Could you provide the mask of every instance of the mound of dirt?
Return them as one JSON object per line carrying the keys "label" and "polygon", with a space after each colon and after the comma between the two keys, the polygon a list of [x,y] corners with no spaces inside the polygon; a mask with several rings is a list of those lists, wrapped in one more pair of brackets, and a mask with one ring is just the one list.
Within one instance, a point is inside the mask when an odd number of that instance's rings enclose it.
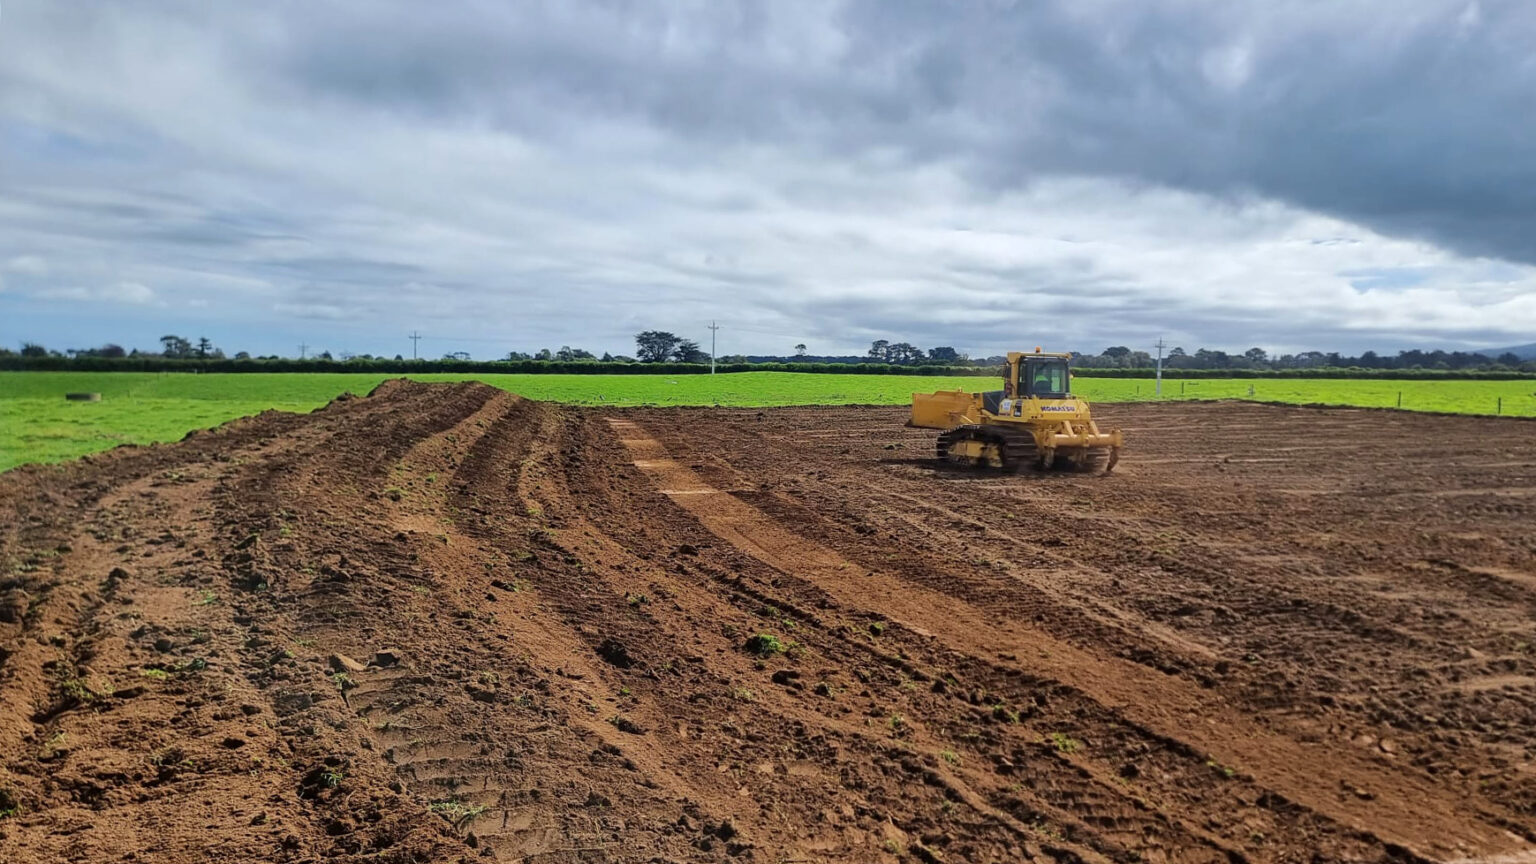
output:
{"label": "mound of dirt", "polygon": [[[1533,639],[1536,434],[1529,425],[1232,405],[1129,406],[1111,410],[1133,443],[1114,476],[1002,476],[945,470],[911,454],[931,451],[931,433],[901,428],[897,409],[591,411],[526,401],[482,385],[392,382],[309,415],[266,413],[172,445],[118,450],[63,466],[21,468],[0,479],[0,861],[639,861],[1400,860],[1532,855],[1536,692]],[[1494,440],[1497,446],[1457,458],[1451,441]]]}

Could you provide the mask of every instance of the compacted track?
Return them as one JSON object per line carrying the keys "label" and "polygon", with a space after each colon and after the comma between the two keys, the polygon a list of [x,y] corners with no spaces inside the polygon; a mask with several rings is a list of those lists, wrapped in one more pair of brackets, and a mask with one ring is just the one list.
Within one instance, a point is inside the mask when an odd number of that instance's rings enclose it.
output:
{"label": "compacted track", "polygon": [[580,410],[526,401],[484,386],[393,383],[306,416],[263,414],[167,447],[127,448],[60,467],[18,469],[0,479],[0,812],[0,861],[764,861],[1536,861],[1536,423],[1232,404],[1116,405],[1095,411],[1128,433],[1128,449],[1113,475],[993,473],[937,463],[932,432],[906,429],[894,408]]}

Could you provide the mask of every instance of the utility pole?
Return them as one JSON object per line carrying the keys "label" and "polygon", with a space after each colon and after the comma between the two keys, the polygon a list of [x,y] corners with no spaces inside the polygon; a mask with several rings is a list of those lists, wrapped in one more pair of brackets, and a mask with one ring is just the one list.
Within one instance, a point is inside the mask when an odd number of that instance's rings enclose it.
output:
{"label": "utility pole", "polygon": [[711,375],[715,374],[715,369],[716,361],[715,357],[716,353],[716,332],[719,328],[713,320],[709,326],[711,333]]}
{"label": "utility pole", "polygon": [[1157,352],[1156,382],[1155,389],[1156,395],[1160,397],[1161,393],[1162,379],[1162,365],[1163,351],[1165,347],[1164,341],[1161,336],[1156,344]]}
{"label": "utility pole", "polygon": [[298,346],[300,351],[301,356],[301,360],[305,359],[308,346],[306,344],[302,343]]}
{"label": "utility pole", "polygon": [[417,354],[417,343],[421,337],[417,331],[413,331],[409,337],[413,343],[413,360],[418,359]]}

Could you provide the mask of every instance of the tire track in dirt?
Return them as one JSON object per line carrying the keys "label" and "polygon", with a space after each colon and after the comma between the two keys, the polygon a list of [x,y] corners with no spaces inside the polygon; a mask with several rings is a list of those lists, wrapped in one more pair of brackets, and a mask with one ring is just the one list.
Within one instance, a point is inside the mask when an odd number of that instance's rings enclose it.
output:
{"label": "tire track in dirt", "polygon": [[[1357,488],[1380,486],[1380,456],[1363,446],[1358,456],[1294,447],[1295,431],[1274,418],[1291,412],[1309,428],[1330,426],[1330,439],[1397,442],[1383,418],[1411,426],[1423,452],[1407,449],[1391,471],[1417,483],[1418,457],[1446,466],[1443,438],[1461,440],[1475,430],[1444,430],[1430,417],[1371,418],[1371,428],[1345,413],[1334,436],[1331,412],[1218,405],[1195,435],[1184,421],[1138,429],[1141,457],[1128,457],[1129,478],[987,477],[931,469],[929,460],[892,458],[891,448],[929,450],[932,437],[899,428],[900,409],[792,409],[767,415],[736,411],[638,412],[656,422],[669,447],[721,488],[760,488],[742,496],[780,522],[866,566],[973,600],[985,598],[999,614],[1023,617],[1078,645],[1098,646],[1172,674],[1189,675],[1303,742],[1350,741],[1377,761],[1410,762],[1435,783],[1460,788],[1470,799],[1494,799],[1489,818],[1530,835],[1530,820],[1497,812],[1503,808],[1535,818],[1536,779],[1529,743],[1536,691],[1509,686],[1509,673],[1528,678],[1533,671],[1531,619],[1520,611],[1526,596],[1476,589],[1489,575],[1453,576],[1438,565],[1425,565],[1426,549],[1454,549],[1461,566],[1512,574],[1534,572],[1535,547],[1519,508],[1501,502],[1490,512],[1446,515],[1383,504]],[[1080,564],[1072,589],[1123,611],[1121,628],[1091,627],[1065,603],[1057,608],[996,569],[1030,581],[1045,577],[1033,567],[1040,546]],[[1254,443],[1257,452],[1293,451],[1296,455],[1260,461],[1230,449],[1161,469],[1167,453],[1239,440],[1226,421],[1230,415],[1269,415]],[[1278,508],[1275,487],[1297,486],[1302,480],[1330,493],[1320,510]],[[1525,437],[1504,445],[1513,465],[1536,475],[1536,436],[1527,424],[1513,425]],[[873,412],[891,415],[885,439],[822,433],[828,425],[861,426]],[[1486,478],[1474,453],[1451,483],[1471,487],[1522,480],[1519,471]],[[980,562],[965,553],[977,544],[966,531],[978,524],[1017,539],[1014,545],[991,545]],[[1426,682],[1505,681],[1498,693],[1462,691]],[[1358,575],[1361,565],[1393,574],[1390,596]],[[1223,654],[1216,663],[1163,637],[1169,632]],[[963,519],[927,516],[897,495],[929,501]],[[1189,406],[1134,406],[1148,415],[1189,411]],[[883,527],[900,522],[913,528],[899,533]],[[1353,534],[1363,524],[1385,530]]]}
{"label": "tire track in dirt", "polygon": [[[1375,767],[1343,754],[1321,775],[1295,772],[1294,766],[1316,760],[1291,741],[1274,736],[1232,713],[1208,706],[1208,696],[1177,681],[1149,679],[1144,667],[1102,660],[1040,633],[998,627],[949,595],[927,593],[914,600],[912,588],[862,568],[826,548],[784,529],[770,517],[731,496],[708,494],[709,485],[699,475],[667,457],[662,445],[629,420],[610,420],[638,465],[717,535],[781,570],[800,573],[844,602],[864,602],[902,612],[894,618],[922,634],[933,634],[942,641],[958,629],[985,654],[1023,653],[1042,657],[1033,667],[1050,678],[1064,682],[1143,725],[1171,727],[1162,737],[1182,738],[1226,764],[1238,764],[1293,801],[1346,825],[1361,817],[1390,843],[1420,847],[1425,854],[1459,846],[1494,851],[1511,847],[1511,839],[1500,827],[1484,824],[1458,800],[1441,795],[1432,786],[1383,777]],[[1204,716],[1222,729],[1219,736],[1168,721],[1177,716]],[[1348,812],[1337,809],[1338,789],[1372,789],[1371,800],[1352,803]],[[1421,833],[1425,824],[1436,824],[1437,831]],[[1434,837],[1433,845],[1413,838]],[[1163,709],[1149,714],[1150,705]]]}

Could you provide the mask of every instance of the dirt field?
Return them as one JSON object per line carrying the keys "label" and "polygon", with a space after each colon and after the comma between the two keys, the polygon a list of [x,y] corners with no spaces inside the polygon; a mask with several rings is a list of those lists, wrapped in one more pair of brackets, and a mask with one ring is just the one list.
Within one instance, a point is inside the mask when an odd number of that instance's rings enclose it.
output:
{"label": "dirt field", "polygon": [[580,410],[520,400],[483,385],[386,384],[370,398],[343,399],[310,416],[269,413],[179,442],[0,474],[0,806],[0,862],[605,861],[1536,861],[1536,423],[1230,404],[1106,406],[1099,415],[1126,430],[1130,448],[1113,476],[990,475],[935,466],[931,432],[905,429],[893,408]]}

